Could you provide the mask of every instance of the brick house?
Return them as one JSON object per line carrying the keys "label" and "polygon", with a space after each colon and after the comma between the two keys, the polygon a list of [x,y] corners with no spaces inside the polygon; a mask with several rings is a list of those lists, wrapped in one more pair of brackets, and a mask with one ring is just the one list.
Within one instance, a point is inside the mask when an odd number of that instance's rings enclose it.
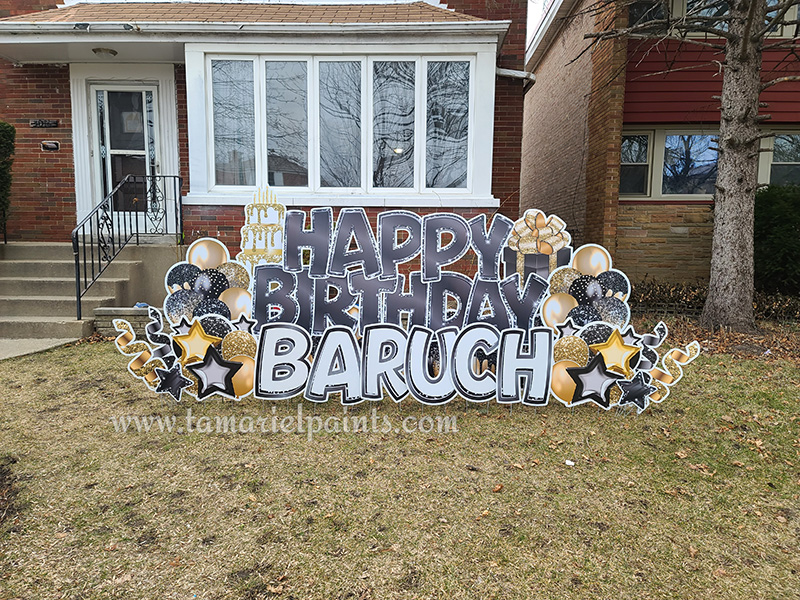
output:
{"label": "brick house", "polygon": [[[526,68],[536,73],[537,83],[526,92],[521,185],[521,207],[537,206],[564,217],[579,243],[596,242],[608,247],[615,254],[615,264],[633,279],[652,278],[668,281],[692,281],[708,279],[713,221],[713,193],[716,174],[716,155],[712,141],[719,125],[718,97],[721,91],[720,58],[714,50],[687,43],[640,39],[607,41],[588,52],[584,34],[599,30],[603,18],[586,12],[592,1],[552,0],[526,51]],[[763,139],[759,170],[760,183],[800,183],[800,82],[785,82],[764,91],[762,114],[772,115],[762,127],[776,136]],[[764,52],[764,79],[800,73],[797,57],[777,50]],[[688,0],[673,0],[671,9],[676,16],[686,10]],[[648,7],[648,3],[634,3],[630,11]]]}
{"label": "brick house", "polygon": [[456,0],[446,5],[398,0],[296,2],[292,4],[257,1],[109,2],[105,0],[42,2],[0,0],[0,117],[18,128],[8,239],[22,241],[68,241],[73,228],[127,173],[183,176],[183,228],[187,242],[208,234],[237,249],[243,209],[257,188],[269,184],[287,207],[366,206],[376,213],[389,207],[453,211],[467,216],[499,210],[515,219],[518,213],[526,1],[502,0],[491,5],[477,0]]}

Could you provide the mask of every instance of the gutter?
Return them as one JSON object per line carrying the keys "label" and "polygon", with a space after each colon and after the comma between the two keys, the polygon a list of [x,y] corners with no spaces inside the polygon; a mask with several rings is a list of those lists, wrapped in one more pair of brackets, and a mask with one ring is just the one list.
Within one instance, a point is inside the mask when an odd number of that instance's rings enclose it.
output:
{"label": "gutter", "polygon": [[412,23],[279,23],[165,22],[151,21],[139,23],[133,22],[80,22],[72,23],[52,22],[44,23],[27,21],[0,22],[0,34],[19,35],[30,35],[75,33],[77,42],[84,35],[95,33],[123,33],[218,34],[243,33],[258,34],[287,33],[328,33],[335,30],[371,33],[417,32],[466,33],[485,33],[498,35],[500,45],[511,24],[510,20],[495,21],[434,22]]}

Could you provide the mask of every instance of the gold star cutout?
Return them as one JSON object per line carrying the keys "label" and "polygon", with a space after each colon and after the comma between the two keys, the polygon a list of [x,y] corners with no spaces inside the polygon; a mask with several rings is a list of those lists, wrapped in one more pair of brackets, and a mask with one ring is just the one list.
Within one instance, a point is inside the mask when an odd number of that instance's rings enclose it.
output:
{"label": "gold star cutout", "polygon": [[209,346],[221,342],[222,338],[206,334],[202,327],[198,321],[194,321],[186,334],[173,336],[173,340],[178,344],[182,351],[180,361],[182,365],[203,360]]}
{"label": "gold star cutout", "polygon": [[614,329],[608,340],[602,343],[594,344],[590,345],[591,350],[602,355],[608,370],[624,375],[629,378],[633,373],[629,363],[631,358],[641,350],[636,346],[625,344],[618,329]]}

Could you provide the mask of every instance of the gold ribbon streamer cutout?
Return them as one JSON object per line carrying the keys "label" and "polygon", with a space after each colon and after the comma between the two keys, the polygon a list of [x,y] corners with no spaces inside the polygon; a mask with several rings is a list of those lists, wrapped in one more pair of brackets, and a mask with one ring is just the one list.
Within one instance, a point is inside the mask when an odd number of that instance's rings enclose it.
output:
{"label": "gold ribbon streamer cutout", "polygon": [[161,359],[152,359],[152,347],[144,341],[136,341],[136,335],[129,322],[121,319],[116,319],[112,322],[116,330],[122,332],[115,340],[115,344],[121,353],[128,356],[137,355],[128,365],[128,369],[135,377],[143,379],[148,386],[153,389],[158,378],[155,372],[155,368],[167,368]]}
{"label": "gold ribbon streamer cutout", "polygon": [[700,353],[700,345],[696,340],[687,345],[685,350],[678,348],[670,350],[663,358],[662,363],[665,370],[655,368],[650,371],[652,378],[652,385],[657,388],[656,392],[650,395],[651,401],[657,403],[662,401],[668,396],[670,392],[669,388],[680,380],[683,376],[683,371],[682,367],[693,361]]}

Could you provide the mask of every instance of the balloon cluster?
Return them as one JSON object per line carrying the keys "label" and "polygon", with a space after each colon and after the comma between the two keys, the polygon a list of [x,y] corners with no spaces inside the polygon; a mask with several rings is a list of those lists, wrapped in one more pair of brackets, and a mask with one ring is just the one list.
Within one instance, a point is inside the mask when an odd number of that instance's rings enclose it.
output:
{"label": "balloon cluster", "polygon": [[213,391],[225,396],[242,398],[252,391],[257,341],[251,330],[256,323],[250,320],[252,309],[252,297],[249,291],[250,275],[247,269],[237,261],[231,261],[227,248],[220,241],[210,238],[196,240],[187,250],[186,260],[174,264],[165,275],[165,287],[168,293],[163,306],[165,315],[172,327],[172,346],[182,368],[179,375],[187,377],[194,382],[184,391],[203,400],[203,389],[189,367],[206,359],[211,347],[219,351],[219,360],[241,364],[235,371],[231,382],[220,382],[221,388]]}
{"label": "balloon cluster", "polygon": [[552,272],[549,279],[549,297],[543,302],[541,315],[543,323],[557,332],[556,326],[570,319],[576,326],[581,327],[596,322],[609,323],[618,327],[623,327],[630,321],[630,310],[625,301],[631,293],[629,279],[621,271],[611,268],[611,258],[606,249],[597,245],[589,244],[580,247],[574,254],[570,265],[559,268]]}

